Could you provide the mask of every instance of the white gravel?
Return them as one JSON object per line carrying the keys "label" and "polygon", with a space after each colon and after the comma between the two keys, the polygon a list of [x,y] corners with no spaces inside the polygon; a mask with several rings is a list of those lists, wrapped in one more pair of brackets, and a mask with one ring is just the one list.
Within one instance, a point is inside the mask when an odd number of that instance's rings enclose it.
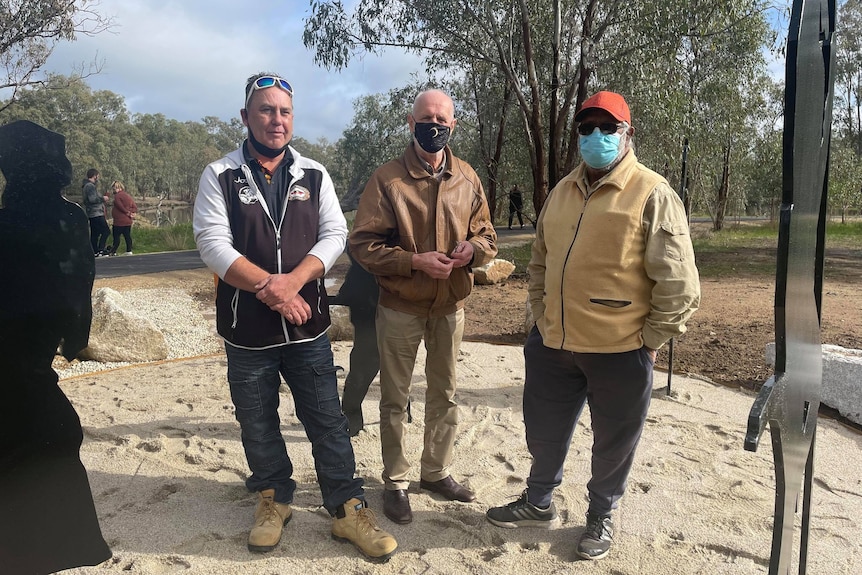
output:
{"label": "white gravel", "polygon": [[[183,290],[176,288],[149,288],[119,292],[125,308],[152,321],[164,335],[169,349],[167,360],[201,356],[223,352],[223,340],[215,333],[215,312],[213,303],[207,303],[196,300]],[[123,367],[134,364],[123,362],[103,362],[74,360],[71,364],[58,355],[54,363],[54,368],[61,380],[91,373]]]}

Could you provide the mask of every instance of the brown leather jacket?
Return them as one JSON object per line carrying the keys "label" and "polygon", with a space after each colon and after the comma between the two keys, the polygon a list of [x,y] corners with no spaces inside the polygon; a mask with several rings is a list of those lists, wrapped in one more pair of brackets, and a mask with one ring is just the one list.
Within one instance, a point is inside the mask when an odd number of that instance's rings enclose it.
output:
{"label": "brown leather jacket", "polygon": [[438,280],[412,268],[412,254],[433,251],[449,254],[459,241],[470,241],[474,250],[473,266],[481,266],[491,261],[497,254],[496,237],[481,181],[469,164],[457,158],[446,148],[446,167],[439,179],[429,174],[411,143],[402,156],[387,163],[376,170],[362,193],[349,243],[351,253],[360,264],[377,277],[380,290],[380,305],[419,316],[442,317],[464,307],[464,301],[472,290],[473,276],[470,267],[456,268],[446,280]]}

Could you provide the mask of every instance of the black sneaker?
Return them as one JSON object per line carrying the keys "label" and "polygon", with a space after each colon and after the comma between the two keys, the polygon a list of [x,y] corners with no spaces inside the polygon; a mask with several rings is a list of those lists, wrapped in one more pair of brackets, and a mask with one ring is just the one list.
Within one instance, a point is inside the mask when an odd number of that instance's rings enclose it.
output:
{"label": "black sneaker", "polygon": [[602,559],[608,555],[613,540],[614,526],[610,515],[603,516],[590,513],[586,513],[587,524],[585,530],[580,539],[576,551],[577,555],[585,559],[592,560]]}
{"label": "black sneaker", "polygon": [[505,528],[532,527],[551,529],[559,525],[559,518],[552,501],[547,509],[541,509],[529,503],[527,499],[527,493],[525,489],[521,496],[515,501],[504,506],[491,508],[486,513],[487,520],[497,526]]}

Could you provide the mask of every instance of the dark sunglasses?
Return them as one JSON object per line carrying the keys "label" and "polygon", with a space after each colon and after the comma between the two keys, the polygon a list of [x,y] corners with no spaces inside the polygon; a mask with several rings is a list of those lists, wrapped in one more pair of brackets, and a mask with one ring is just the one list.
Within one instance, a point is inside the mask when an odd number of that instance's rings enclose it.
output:
{"label": "dark sunglasses", "polygon": [[577,128],[578,134],[585,136],[592,134],[597,126],[602,134],[608,135],[616,133],[625,124],[621,123],[605,122],[600,124],[586,123],[581,123]]}
{"label": "dark sunglasses", "polygon": [[246,108],[248,107],[248,103],[253,93],[258,90],[274,87],[279,87],[287,92],[292,97],[294,93],[291,85],[285,80],[276,76],[262,76],[254,81],[247,89]]}

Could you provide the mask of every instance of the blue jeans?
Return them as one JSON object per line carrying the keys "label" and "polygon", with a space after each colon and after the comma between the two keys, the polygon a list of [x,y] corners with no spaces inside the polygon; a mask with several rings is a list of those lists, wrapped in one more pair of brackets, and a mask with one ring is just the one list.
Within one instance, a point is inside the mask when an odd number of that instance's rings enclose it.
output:
{"label": "blue jeans", "polygon": [[297,485],[292,478],[293,468],[280,427],[280,420],[278,416],[280,375],[284,377],[293,397],[297,416],[312,444],[312,452],[324,506],[333,516],[338,507],[351,498],[364,499],[363,480],[355,477],[355,463],[354,454],[347,431],[347,421],[341,410],[337,386],[336,372],[329,337],[324,334],[313,341],[260,350],[251,350],[225,345],[228,362],[228,379],[236,416],[241,428],[243,445],[252,475],[245,481],[249,491],[256,492],[270,488],[275,489],[275,501],[282,503],[291,503]]}

